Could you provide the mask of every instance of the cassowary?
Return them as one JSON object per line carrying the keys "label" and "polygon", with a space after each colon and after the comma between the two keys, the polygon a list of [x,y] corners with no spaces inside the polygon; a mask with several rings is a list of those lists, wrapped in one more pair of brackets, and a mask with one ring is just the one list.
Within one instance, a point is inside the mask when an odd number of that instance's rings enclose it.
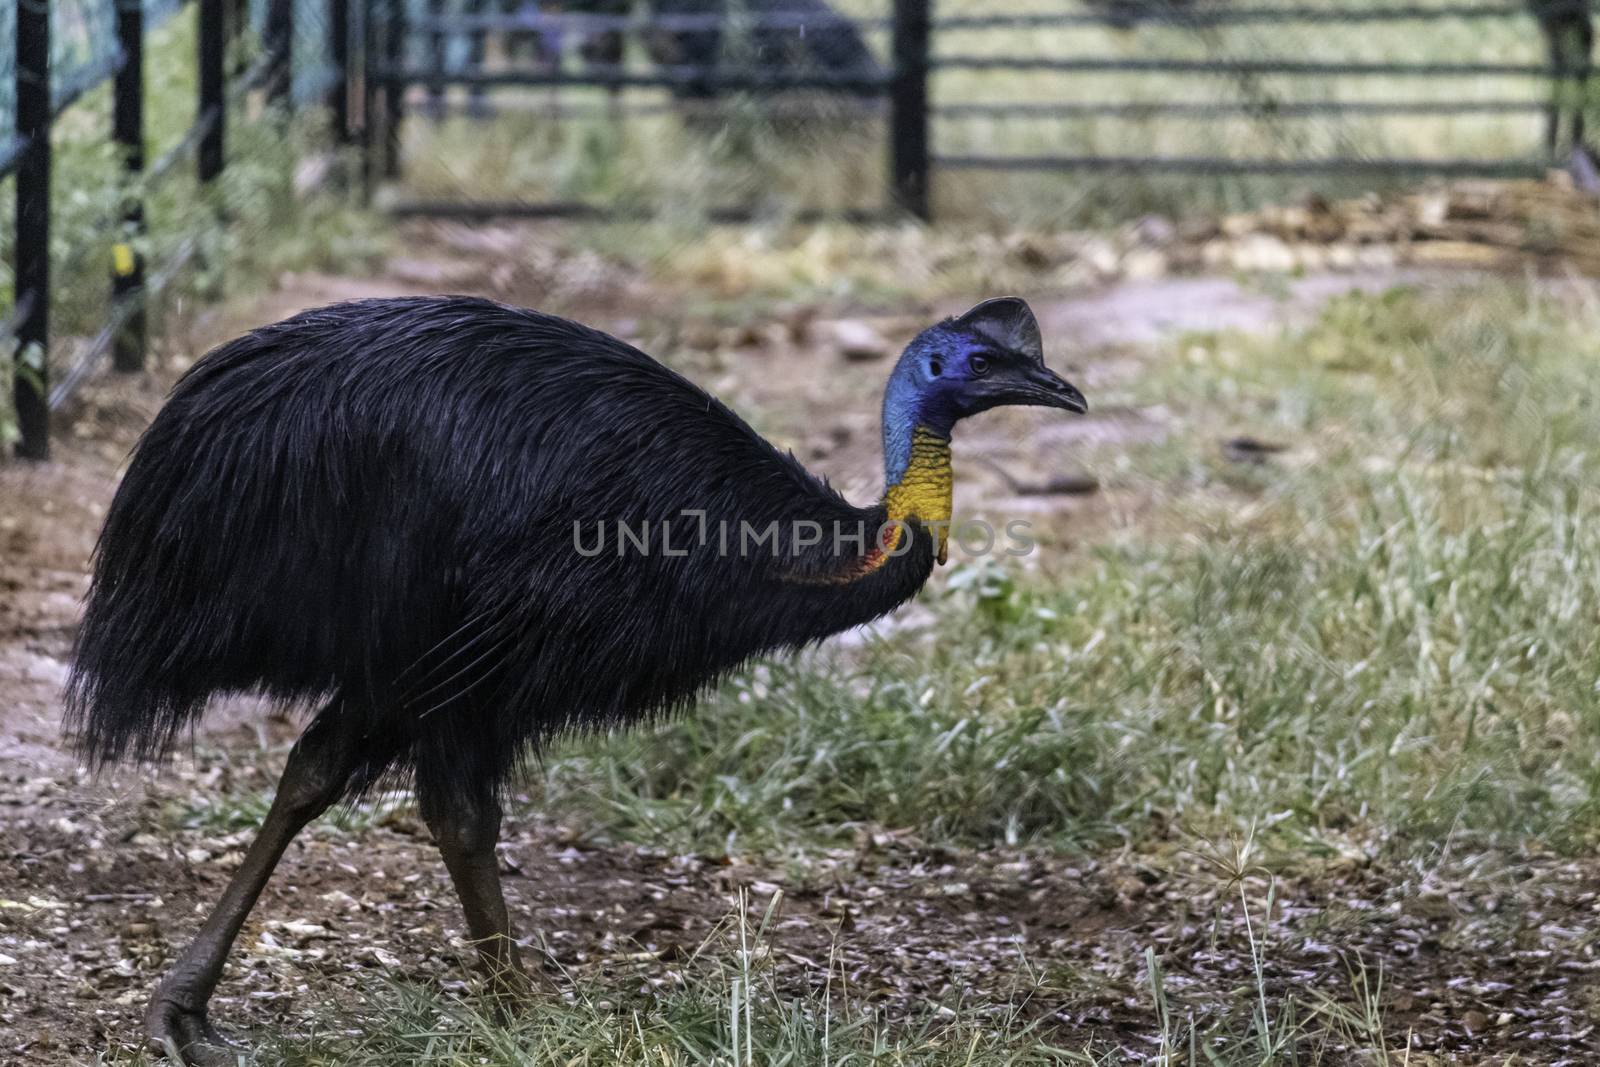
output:
{"label": "cassowary", "polygon": [[561,318],[468,297],[362,300],[305,312],[218,347],[187,372],[138,444],[103,526],[68,685],[66,721],[91,765],[163,755],[217,693],[258,692],[282,704],[321,705],[294,746],[259,834],[199,934],[156,986],[146,1021],[154,1041],[196,1062],[226,1061],[206,1010],[231,945],[291,838],[331,804],[408,777],[456,889],[483,963],[500,988],[524,982],[494,859],[504,791],[524,757],[564,730],[632,723],[680,708],[749,657],[800,647],[884,615],[914,595],[943,557],[951,511],[951,433],[960,419],[1003,404],[1087,410],[1082,394],[1044,365],[1039,327],[1023,300],[996,298],[921,332],[902,353],[888,382],[882,408],[886,495],[872,507],[855,507],[694,384],[622,341]]}

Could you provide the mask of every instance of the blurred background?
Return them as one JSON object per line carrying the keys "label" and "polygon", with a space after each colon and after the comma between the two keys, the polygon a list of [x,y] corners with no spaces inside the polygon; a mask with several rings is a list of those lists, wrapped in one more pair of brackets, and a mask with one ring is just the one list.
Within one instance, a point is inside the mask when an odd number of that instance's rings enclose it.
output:
{"label": "blurred background", "polygon": [[[6,266],[25,268],[4,290],[19,351],[54,407],[127,335],[112,363],[135,366],[144,305],[175,287],[215,295],[229,257],[283,263],[361,254],[364,235],[343,207],[374,209],[363,221],[379,230],[398,218],[578,220],[609,225],[607,241],[665,255],[682,233],[711,224],[869,223],[881,228],[908,219],[984,233],[1088,231],[1145,219],[1144,242],[1158,248],[1184,238],[1179,268],[1198,262],[1217,219],[1270,204],[1323,208],[1338,198],[1408,188],[1424,177],[1531,177],[1566,161],[1583,136],[1593,32],[1582,0],[1360,0],[1275,4],[1196,0],[905,4],[856,0],[661,0],[655,3],[513,0],[220,0],[210,3],[57,0],[36,12],[11,4],[0,15],[0,168],[15,191],[18,226],[6,230]],[[1326,210],[1301,235],[1325,246],[1348,234]],[[135,265],[116,285],[85,281],[132,256]],[[1338,247],[1294,259],[1349,265],[1351,249]],[[254,237],[292,218],[294,230],[258,249]],[[1215,248],[1209,266],[1235,265]]]}
{"label": "blurred background", "polygon": [[685,718],[628,735],[563,739],[531,766],[501,853],[516,919],[561,969],[568,996],[525,1020],[496,1019],[464,994],[459,918],[424,831],[401,792],[356,804],[316,823],[270,887],[218,998],[218,1014],[263,1038],[260,1063],[925,1063],[1394,1064],[1595,1062],[1600,731],[1600,413],[1592,386],[1600,345],[1600,173],[1591,154],[1593,14],[1581,0],[0,0],[0,634],[0,1061],[155,1063],[137,1048],[145,990],[215,896],[264,810],[297,719],[242,697],[220,706],[174,766],[90,780],[59,736],[60,698],[90,552],[127,453],[177,377],[215,344],[311,305],[401,293],[472,292],[573,317],[625,338],[701,383],[859,503],[883,491],[877,398],[899,348],[927,323],[1003,292],[1027,296],[1042,324],[1047,358],[1089,396],[1083,420],[1007,409],[964,424],[956,448],[958,515],[1032,522],[1038,552],[1004,561],[959,546],[913,607],[813,653],[744,670]]}

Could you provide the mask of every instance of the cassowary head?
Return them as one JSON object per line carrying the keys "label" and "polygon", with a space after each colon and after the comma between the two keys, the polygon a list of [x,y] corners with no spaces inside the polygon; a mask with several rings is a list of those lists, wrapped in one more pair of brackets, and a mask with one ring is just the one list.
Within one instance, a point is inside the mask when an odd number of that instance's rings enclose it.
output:
{"label": "cassowary head", "polygon": [[1083,414],[1088,406],[1079,390],[1044,366],[1040,329],[1030,307],[1020,298],[1008,297],[986,300],[965,313],[924,330],[908,345],[891,375],[885,395],[884,422],[886,453],[892,459],[900,442],[907,441],[918,428],[947,439],[956,421],[1001,405],[1051,406]]}

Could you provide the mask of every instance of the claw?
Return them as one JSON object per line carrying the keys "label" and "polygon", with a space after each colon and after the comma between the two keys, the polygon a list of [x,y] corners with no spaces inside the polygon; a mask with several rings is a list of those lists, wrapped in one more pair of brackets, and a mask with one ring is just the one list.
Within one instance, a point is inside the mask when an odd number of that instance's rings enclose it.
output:
{"label": "claw", "polygon": [[191,1067],[237,1067],[239,1060],[238,1049],[211,1024],[204,1010],[187,1008],[175,999],[158,991],[147,1013],[146,1024],[152,1048],[167,1055],[175,1062]]}
{"label": "claw", "polygon": [[538,970],[531,973],[518,964],[494,967],[485,975],[484,997],[495,1018],[506,1024],[523,1015],[555,992],[557,986]]}

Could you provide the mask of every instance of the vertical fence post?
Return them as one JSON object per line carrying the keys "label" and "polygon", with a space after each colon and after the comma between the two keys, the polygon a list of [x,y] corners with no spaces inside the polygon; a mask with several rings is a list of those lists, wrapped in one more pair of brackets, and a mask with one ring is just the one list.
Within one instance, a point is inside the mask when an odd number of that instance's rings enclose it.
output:
{"label": "vertical fence post", "polygon": [[350,41],[349,0],[329,0],[328,12],[331,62],[335,72],[334,84],[329,91],[327,105],[331,111],[333,136],[336,145],[344,145],[350,142],[349,109],[350,77],[349,52]]}
{"label": "vertical fence post", "polygon": [[379,48],[378,0],[362,0],[362,24],[360,28],[361,52],[359,147],[361,174],[361,195],[363,204],[371,204],[377,180],[375,127],[379,88],[377,81],[377,56]]}
{"label": "vertical fence post", "polygon": [[224,76],[225,33],[224,0],[198,0],[198,121],[206,124],[198,146],[197,171],[200,182],[208,183],[220,175],[224,167],[226,114]]}
{"label": "vertical fence post", "polygon": [[407,31],[403,0],[388,0],[385,45],[382,61],[388,76],[384,89],[384,108],[383,173],[386,178],[396,178],[399,173],[402,115],[407,84],[397,76],[405,66]]}
{"label": "vertical fence post", "polygon": [[224,17],[226,29],[224,33],[226,54],[233,60],[228,69],[228,77],[235,77],[243,74],[249,64],[248,48],[242,47],[251,29],[250,0],[226,0]]}
{"label": "vertical fence post", "polygon": [[146,314],[142,301],[144,263],[141,255],[131,242],[144,232],[143,190],[139,188],[145,165],[144,127],[143,0],[117,0],[117,36],[124,59],[114,83],[113,118],[113,139],[123,159],[124,174],[131,187],[125,192],[121,218],[122,232],[112,249],[112,297],[114,306],[130,300],[139,302],[113,340],[113,366],[118,371],[135,372],[143,369],[147,338]]}
{"label": "vertical fence post", "polygon": [[892,49],[894,68],[890,92],[891,128],[891,192],[893,201],[902,209],[922,220],[930,219],[928,79],[930,43],[930,0],[895,0]]}
{"label": "vertical fence post", "polygon": [[268,0],[264,33],[264,42],[271,66],[271,71],[267,96],[268,102],[288,105],[292,94],[293,56],[295,29],[294,0]]}
{"label": "vertical fence post", "polygon": [[28,459],[47,459],[49,454],[48,350],[50,295],[49,239],[51,170],[50,6],[48,0],[18,0],[15,11],[15,135],[26,139],[26,146],[15,175],[16,184],[14,264],[15,304],[20,314],[17,326],[18,359],[14,384],[14,400],[21,436],[16,454]]}

